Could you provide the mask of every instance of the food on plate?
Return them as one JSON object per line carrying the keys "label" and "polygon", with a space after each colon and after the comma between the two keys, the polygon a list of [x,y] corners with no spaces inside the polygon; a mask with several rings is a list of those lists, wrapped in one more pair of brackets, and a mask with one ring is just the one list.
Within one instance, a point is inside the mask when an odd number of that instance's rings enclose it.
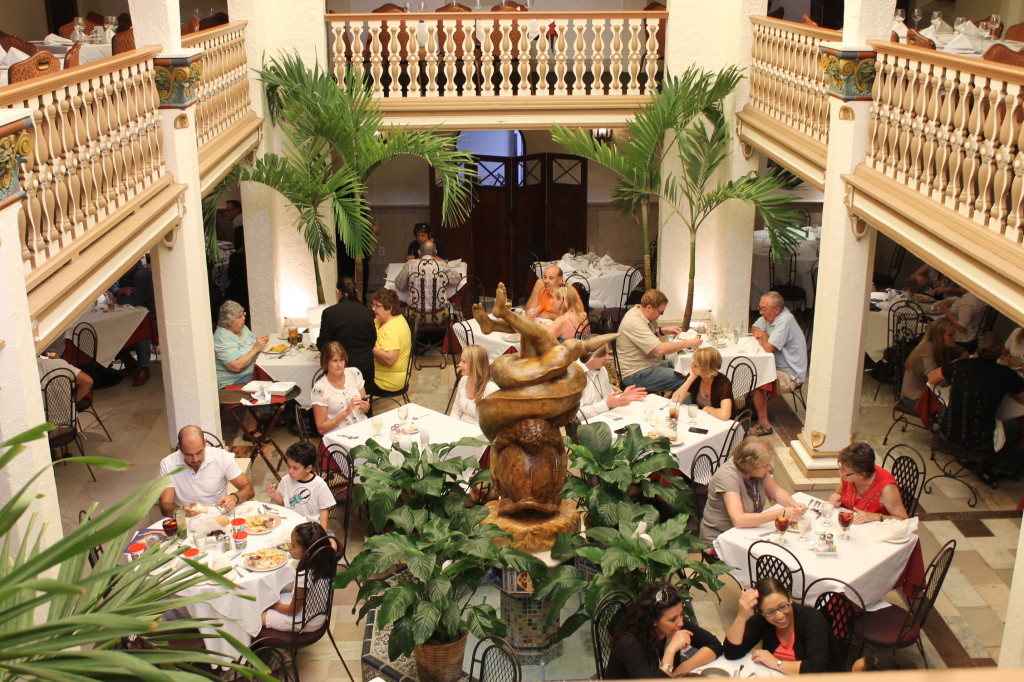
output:
{"label": "food on plate", "polygon": [[274,353],[282,352],[288,349],[290,347],[286,344],[278,344],[269,349],[269,352]]}
{"label": "food on plate", "polygon": [[277,545],[277,549],[278,549],[285,552],[289,552],[290,550],[290,542],[284,542]]}
{"label": "food on plate", "polygon": [[217,524],[223,527],[229,525],[231,519],[227,516],[222,514],[215,517]]}
{"label": "food on plate", "polygon": [[279,521],[276,517],[265,515],[256,515],[245,518],[246,531],[251,534],[262,534],[267,533],[274,529],[278,525]]}
{"label": "food on plate", "polygon": [[931,296],[924,294],[916,293],[911,296],[914,300],[920,303],[930,303],[936,300]]}
{"label": "food on plate", "polygon": [[264,548],[244,555],[246,566],[253,569],[272,569],[284,564],[287,560],[287,555],[281,550],[274,548]]}

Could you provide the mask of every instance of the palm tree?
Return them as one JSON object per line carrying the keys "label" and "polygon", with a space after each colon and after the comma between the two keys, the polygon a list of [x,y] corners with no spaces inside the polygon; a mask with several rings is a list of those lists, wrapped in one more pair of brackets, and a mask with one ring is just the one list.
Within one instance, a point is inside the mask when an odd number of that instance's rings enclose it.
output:
{"label": "palm tree", "polygon": [[715,74],[691,67],[679,78],[666,75],[659,90],[653,94],[650,101],[626,122],[627,136],[610,145],[597,140],[585,129],[570,129],[556,125],[552,132],[552,138],[571,153],[607,167],[618,176],[618,183],[612,193],[614,204],[624,216],[633,216],[641,226],[644,260],[644,278],[650,288],[655,285],[651,276],[649,224],[650,202],[657,200],[663,188],[662,162],[667,152],[666,137],[674,130],[684,126],[712,103],[721,100],[733,90],[741,77],[734,67]]}
{"label": "palm tree", "polygon": [[[179,555],[186,548],[173,545],[151,547],[139,559],[125,564],[119,555],[167,485],[167,478],[159,477],[98,513],[95,503],[84,522],[49,547],[43,544],[43,529],[33,514],[25,525],[34,496],[28,487],[46,471],[42,468],[0,508],[0,537],[4,559],[0,564],[0,680],[45,680],[72,681],[141,679],[157,681],[219,679],[210,666],[227,666],[243,676],[271,680],[266,668],[252,653],[215,624],[201,619],[165,620],[161,617],[167,611],[223,595],[237,589],[222,573]],[[181,644],[182,632],[202,627],[213,630],[217,637],[225,637],[260,670],[244,669],[214,652]],[[0,470],[13,464],[26,442],[43,437],[53,425],[46,424],[0,443]],[[132,464],[98,456],[67,459],[73,465],[88,465],[121,472]],[[182,591],[208,580],[221,584],[222,590],[181,597]],[[118,648],[123,640],[134,637],[143,638],[147,648],[132,650]],[[91,568],[86,562],[91,549],[106,544],[107,549]],[[23,523],[23,536],[18,542],[12,535],[12,528]]]}
{"label": "palm tree", "polygon": [[442,189],[442,225],[451,226],[459,224],[469,215],[470,183],[475,176],[471,153],[456,151],[453,138],[437,134],[434,130],[412,130],[398,126],[385,126],[382,108],[365,81],[350,69],[341,85],[317,65],[308,70],[297,54],[285,54],[279,59],[271,58],[258,73],[265,85],[271,119],[282,128],[290,145],[283,155],[267,153],[249,168],[236,167],[233,180],[259,182],[280,192],[298,212],[297,224],[314,259],[319,301],[324,302],[322,280],[316,263],[335,254],[335,237],[325,218],[325,211],[332,213],[337,232],[349,253],[356,256],[357,290],[361,290],[362,258],[370,254],[376,242],[365,197],[370,176],[386,163],[404,155],[418,156],[432,166]]}

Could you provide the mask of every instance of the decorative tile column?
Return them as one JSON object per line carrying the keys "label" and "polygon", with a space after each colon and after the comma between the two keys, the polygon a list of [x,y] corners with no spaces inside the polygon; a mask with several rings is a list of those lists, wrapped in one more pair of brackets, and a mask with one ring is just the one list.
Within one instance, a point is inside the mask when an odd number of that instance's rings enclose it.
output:
{"label": "decorative tile column", "polygon": [[[30,320],[22,247],[24,241],[18,225],[20,202],[25,194],[20,181],[21,164],[27,160],[33,145],[31,113],[24,109],[0,109],[0,398],[5,406],[0,422],[0,442],[45,422],[33,332]],[[32,511],[38,513],[46,526],[43,537],[44,544],[51,544],[62,536],[62,526],[49,450],[46,438],[25,444],[27,449],[13,463],[0,470],[0,499],[8,500],[40,469],[46,470],[32,485],[30,494],[43,496],[34,502]],[[24,536],[30,515],[26,515],[12,530],[16,549]]]}

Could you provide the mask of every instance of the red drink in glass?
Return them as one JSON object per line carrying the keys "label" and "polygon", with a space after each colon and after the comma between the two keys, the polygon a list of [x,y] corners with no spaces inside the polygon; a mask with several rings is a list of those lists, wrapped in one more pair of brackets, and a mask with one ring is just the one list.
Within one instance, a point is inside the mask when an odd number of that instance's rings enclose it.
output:
{"label": "red drink in glass", "polygon": [[848,530],[854,518],[854,513],[850,511],[841,511],[838,515],[838,522],[843,531],[841,538],[849,540],[849,535]]}
{"label": "red drink in glass", "polygon": [[172,518],[167,518],[162,521],[162,526],[164,533],[168,539],[172,539],[176,537],[178,526],[177,521]]}

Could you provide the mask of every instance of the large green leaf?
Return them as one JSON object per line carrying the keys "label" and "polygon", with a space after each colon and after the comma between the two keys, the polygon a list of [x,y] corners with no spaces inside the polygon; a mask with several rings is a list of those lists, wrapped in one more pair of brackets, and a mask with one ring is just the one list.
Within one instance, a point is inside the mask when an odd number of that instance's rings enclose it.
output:
{"label": "large green leaf", "polygon": [[382,597],[381,607],[378,614],[378,622],[380,627],[386,626],[405,616],[408,608],[417,600],[417,590],[415,586],[406,582],[400,582],[399,584],[387,590]]}

